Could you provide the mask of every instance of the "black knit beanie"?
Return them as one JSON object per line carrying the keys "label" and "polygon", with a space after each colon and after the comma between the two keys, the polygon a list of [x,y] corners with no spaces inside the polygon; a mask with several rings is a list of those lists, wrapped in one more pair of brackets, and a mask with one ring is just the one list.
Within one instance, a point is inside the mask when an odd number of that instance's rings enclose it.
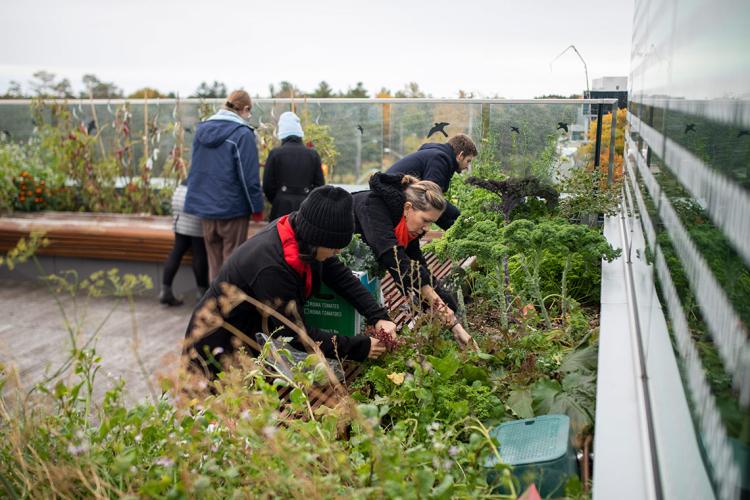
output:
{"label": "black knit beanie", "polygon": [[354,230],[354,223],[352,203],[352,196],[344,189],[328,185],[324,185],[313,190],[305,199],[300,206],[295,222],[295,231],[298,238],[313,246],[317,246],[338,249],[346,247],[351,240]]}

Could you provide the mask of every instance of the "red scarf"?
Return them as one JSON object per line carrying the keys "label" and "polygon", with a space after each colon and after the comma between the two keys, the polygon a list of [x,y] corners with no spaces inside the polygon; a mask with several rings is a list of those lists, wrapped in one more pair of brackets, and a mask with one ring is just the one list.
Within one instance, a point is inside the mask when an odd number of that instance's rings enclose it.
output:
{"label": "red scarf", "polygon": [[412,241],[419,236],[414,236],[412,237],[409,233],[406,222],[405,216],[402,216],[401,220],[398,224],[394,229],[394,232],[399,246],[405,247]]}
{"label": "red scarf", "polygon": [[305,281],[305,289],[306,297],[310,297],[312,292],[312,272],[311,265],[302,261],[299,256],[299,249],[295,234],[287,215],[280,218],[277,223],[277,229],[282,245],[285,260],[289,266],[297,272]]}

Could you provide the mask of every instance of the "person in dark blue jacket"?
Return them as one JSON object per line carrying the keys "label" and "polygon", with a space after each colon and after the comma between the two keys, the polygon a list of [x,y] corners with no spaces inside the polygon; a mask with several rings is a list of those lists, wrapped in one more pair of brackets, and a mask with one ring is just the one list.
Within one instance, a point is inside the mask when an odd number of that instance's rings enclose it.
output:
{"label": "person in dark blue jacket", "polygon": [[260,183],[258,156],[254,131],[246,121],[251,115],[252,100],[246,91],[239,90],[231,93],[223,109],[198,126],[193,143],[191,168],[188,178],[188,190],[185,202],[185,212],[201,218],[208,259],[210,280],[215,278],[222,264],[241,243],[246,242],[250,215],[256,221],[262,221],[264,201]]}
{"label": "person in dark blue jacket", "polygon": [[[432,181],[440,187],[444,194],[448,191],[453,174],[468,169],[472,160],[477,156],[478,152],[474,142],[466,134],[458,134],[453,136],[445,143],[430,143],[422,145],[418,151],[408,155],[397,161],[386,172],[390,174],[398,174],[411,175],[423,180]],[[451,227],[460,214],[460,210],[448,201],[446,209],[436,223],[440,227],[445,230]]]}

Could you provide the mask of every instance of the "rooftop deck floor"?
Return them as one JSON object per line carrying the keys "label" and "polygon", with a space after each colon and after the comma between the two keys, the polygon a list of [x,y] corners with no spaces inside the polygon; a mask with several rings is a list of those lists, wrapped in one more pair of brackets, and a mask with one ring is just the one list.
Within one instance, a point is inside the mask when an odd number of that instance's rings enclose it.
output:
{"label": "rooftop deck floor", "polygon": [[[177,368],[182,339],[194,304],[194,298],[190,296],[183,306],[170,308],[159,304],[155,299],[138,297],[135,301],[135,310],[132,314],[127,301],[109,298],[78,300],[78,318],[84,318],[78,341],[79,346],[92,339],[99,324],[105,322],[92,342],[102,359],[94,390],[97,399],[120,378],[125,379],[126,401],[139,402],[149,395],[147,380],[137,363],[136,351],[140,357],[148,375],[153,381],[158,372]],[[44,286],[27,282],[2,279],[0,283],[0,317],[4,318],[0,325],[0,364],[16,367],[21,387],[29,388],[60,368],[71,355],[71,339],[65,325],[63,316],[53,294]],[[74,302],[69,298],[61,297],[61,304],[70,318],[74,318]],[[134,326],[140,342],[135,343]]]}

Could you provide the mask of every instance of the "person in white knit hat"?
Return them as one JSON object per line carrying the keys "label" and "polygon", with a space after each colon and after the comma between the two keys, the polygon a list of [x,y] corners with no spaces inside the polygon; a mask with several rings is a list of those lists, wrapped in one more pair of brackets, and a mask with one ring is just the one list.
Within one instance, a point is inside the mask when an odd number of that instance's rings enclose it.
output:
{"label": "person in white knit hat", "polygon": [[297,210],[304,199],[314,188],[325,184],[320,157],[316,150],[303,144],[304,133],[301,126],[299,117],[294,112],[286,112],[281,114],[278,125],[278,137],[282,141],[281,145],[270,152],[265,164],[263,182],[263,190],[266,197],[272,206],[268,220],[273,220]]}

